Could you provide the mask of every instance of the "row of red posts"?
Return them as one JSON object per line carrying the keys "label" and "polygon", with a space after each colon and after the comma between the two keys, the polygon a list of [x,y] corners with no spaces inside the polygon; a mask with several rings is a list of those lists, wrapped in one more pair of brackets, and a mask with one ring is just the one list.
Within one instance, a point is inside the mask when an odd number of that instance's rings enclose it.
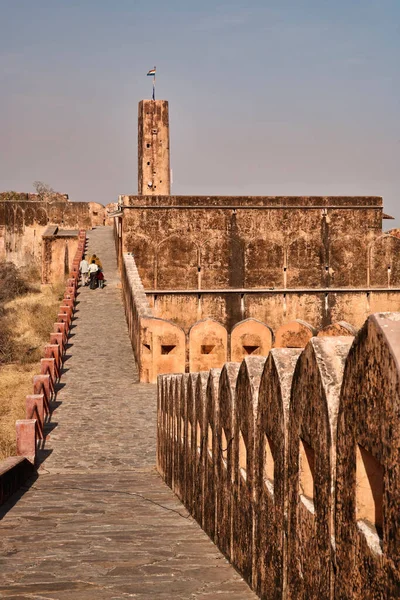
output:
{"label": "row of red posts", "polygon": [[57,384],[61,376],[63,361],[69,333],[71,327],[79,280],[79,265],[85,252],[86,238],[86,230],[80,230],[78,236],[78,246],[67,281],[63,300],[53,330],[49,336],[49,342],[44,349],[44,356],[41,360],[40,367],[40,373],[33,377],[33,394],[26,396],[26,419],[16,421],[16,431],[17,455],[24,457],[36,464],[38,451],[44,443],[45,436],[44,429],[45,422],[50,418],[51,409],[50,404],[55,398]]}

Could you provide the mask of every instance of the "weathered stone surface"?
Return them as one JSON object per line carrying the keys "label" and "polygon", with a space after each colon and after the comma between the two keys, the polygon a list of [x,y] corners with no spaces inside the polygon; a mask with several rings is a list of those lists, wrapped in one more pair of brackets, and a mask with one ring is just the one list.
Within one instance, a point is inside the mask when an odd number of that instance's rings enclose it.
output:
{"label": "weathered stone surface", "polygon": [[5,598],[32,598],[95,600],[113,600],[132,597],[143,599],[189,599],[218,597],[243,600],[255,597],[155,472],[156,386],[139,384],[123,312],[111,229],[93,230],[89,236],[89,249],[101,257],[106,278],[106,287],[102,290],[81,289],[72,329],[57,402],[61,403],[53,414],[39,479],[2,507],[0,514],[0,597]]}
{"label": "weathered stone surface", "polygon": [[286,568],[287,538],[285,534],[288,508],[287,472],[288,426],[291,388],[293,375],[301,349],[272,349],[265,364],[260,384],[255,442],[254,504],[253,508],[254,530],[253,565],[253,587],[263,599],[278,600],[285,597],[286,587]]}
{"label": "weathered stone surface", "polygon": [[146,195],[170,195],[170,165],[169,142],[169,112],[168,101],[162,100],[141,100],[138,106],[138,193]]}
{"label": "weathered stone surface", "polygon": [[240,367],[240,363],[226,363],[222,369],[219,384],[219,418],[216,425],[216,441],[217,445],[216,466],[217,481],[216,485],[217,491],[217,508],[215,538],[218,546],[228,558],[232,558],[232,525],[233,503],[233,477],[235,449],[234,428],[236,413],[235,388]]}
{"label": "weathered stone surface", "polygon": [[205,418],[205,425],[204,429],[205,437],[204,444],[205,448],[204,469],[204,514],[203,525],[204,529],[211,539],[215,541],[216,515],[216,496],[217,492],[216,483],[217,478],[216,465],[216,460],[221,460],[217,437],[217,432],[219,417],[219,401],[218,394],[221,369],[211,369],[208,376],[206,395]]}
{"label": "weathered stone surface", "polygon": [[222,368],[223,364],[227,361],[228,351],[228,335],[224,326],[217,322],[211,319],[205,319],[205,320],[194,323],[189,332],[189,366],[190,372],[197,372],[207,370],[213,368]]}
{"label": "weathered stone surface", "polygon": [[234,454],[233,477],[233,494],[234,500],[232,518],[232,527],[234,543],[232,549],[233,561],[245,579],[250,583],[252,579],[253,545],[253,502],[254,480],[254,467],[255,463],[254,454],[255,428],[257,416],[259,385],[266,359],[265,357],[254,356],[245,358],[241,363],[236,386],[236,417],[234,425]]}
{"label": "weathered stone surface", "polygon": [[287,592],[289,598],[301,600],[328,600],[332,598],[334,582],[332,559],[332,540],[334,536],[333,518],[336,457],[336,432],[339,397],[345,362],[352,340],[348,337],[314,337],[308,344],[298,360],[293,378],[290,406],[288,452],[288,501]]}
{"label": "weathered stone surface", "polygon": [[359,332],[349,353],[345,370],[338,417],[337,440],[336,517],[336,599],[349,598],[368,600],[400,597],[400,379],[399,375],[400,341],[400,313],[384,313],[371,316]]}

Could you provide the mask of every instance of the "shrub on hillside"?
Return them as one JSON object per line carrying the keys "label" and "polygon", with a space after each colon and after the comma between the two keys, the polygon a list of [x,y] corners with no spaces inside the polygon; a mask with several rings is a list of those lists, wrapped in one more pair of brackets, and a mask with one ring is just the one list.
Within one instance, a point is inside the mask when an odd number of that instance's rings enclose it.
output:
{"label": "shrub on hillside", "polygon": [[35,291],[20,271],[13,263],[5,262],[0,263],[0,303],[4,303],[24,294]]}

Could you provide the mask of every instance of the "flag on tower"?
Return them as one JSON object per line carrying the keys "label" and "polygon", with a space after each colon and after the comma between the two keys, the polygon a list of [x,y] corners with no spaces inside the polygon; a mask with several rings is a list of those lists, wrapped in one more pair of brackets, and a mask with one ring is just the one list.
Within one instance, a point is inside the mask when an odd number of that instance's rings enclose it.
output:
{"label": "flag on tower", "polygon": [[155,80],[156,72],[156,67],[154,67],[154,68],[148,71],[147,76],[152,76],[153,78],[153,85],[152,96],[152,100],[155,100],[155,84],[156,78]]}

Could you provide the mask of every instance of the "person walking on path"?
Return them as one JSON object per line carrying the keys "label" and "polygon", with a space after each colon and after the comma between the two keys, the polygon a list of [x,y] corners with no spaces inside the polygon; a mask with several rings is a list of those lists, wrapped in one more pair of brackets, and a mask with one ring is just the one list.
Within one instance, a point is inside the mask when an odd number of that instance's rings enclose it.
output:
{"label": "person walking on path", "polygon": [[92,259],[90,264],[89,267],[90,285],[90,289],[96,289],[97,285],[97,273],[99,269],[98,265],[96,264],[94,259]]}
{"label": "person walking on path", "polygon": [[94,254],[90,257],[89,261],[90,265],[94,260],[95,264],[99,267],[100,270],[102,268],[102,264],[100,260],[96,255],[97,254]]}
{"label": "person walking on path", "polygon": [[82,286],[86,286],[88,282],[89,272],[89,263],[86,259],[86,255],[85,254],[80,262],[79,269],[79,270],[81,274],[81,280]]}
{"label": "person walking on path", "polygon": [[104,274],[101,268],[97,272],[97,278],[99,287],[101,290],[104,286]]}

